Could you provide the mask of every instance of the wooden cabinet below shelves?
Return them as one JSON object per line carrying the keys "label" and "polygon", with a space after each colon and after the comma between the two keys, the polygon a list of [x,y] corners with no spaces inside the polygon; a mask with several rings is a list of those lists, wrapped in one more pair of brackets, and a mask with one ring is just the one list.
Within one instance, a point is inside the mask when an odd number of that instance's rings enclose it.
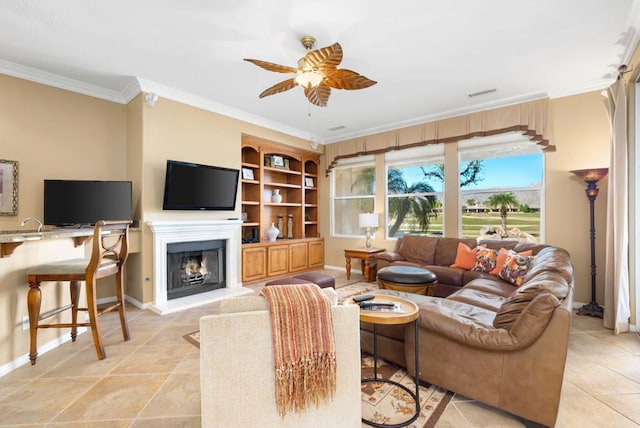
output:
{"label": "wooden cabinet below shelves", "polygon": [[288,273],[289,269],[288,265],[289,251],[289,245],[273,245],[268,247],[267,248],[267,275],[270,277],[283,275]]}
{"label": "wooden cabinet below shelves", "polygon": [[305,271],[322,269],[324,265],[324,238],[308,238],[306,239],[283,239],[272,242],[263,242],[246,244],[242,245],[242,283],[246,284],[288,276]]}
{"label": "wooden cabinet below shelves", "polygon": [[324,266],[324,240],[316,240],[308,242],[308,267],[311,268],[322,269]]}
{"label": "wooden cabinet below shelves", "polygon": [[243,281],[257,281],[262,280],[267,277],[267,251],[266,247],[248,247],[242,249],[242,275]]}

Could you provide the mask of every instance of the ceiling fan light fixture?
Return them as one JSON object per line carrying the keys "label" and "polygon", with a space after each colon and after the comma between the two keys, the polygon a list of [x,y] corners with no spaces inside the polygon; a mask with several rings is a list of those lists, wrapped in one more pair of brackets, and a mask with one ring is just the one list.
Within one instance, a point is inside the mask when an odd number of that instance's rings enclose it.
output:
{"label": "ceiling fan light fixture", "polygon": [[252,63],[268,71],[279,73],[290,73],[295,75],[264,90],[258,97],[261,98],[287,91],[297,86],[302,87],[309,102],[320,107],[326,107],[332,89],[340,89],[353,90],[366,88],[378,83],[349,69],[337,69],[342,60],[343,54],[342,48],[339,43],[315,50],[311,50],[315,41],[314,37],[306,36],[301,40],[308,53],[298,61],[297,67],[291,67],[260,60],[245,58],[244,60]]}
{"label": "ceiling fan light fixture", "polygon": [[324,76],[320,72],[316,71],[302,71],[297,74],[294,80],[299,85],[303,87],[308,89],[317,87],[323,82]]}

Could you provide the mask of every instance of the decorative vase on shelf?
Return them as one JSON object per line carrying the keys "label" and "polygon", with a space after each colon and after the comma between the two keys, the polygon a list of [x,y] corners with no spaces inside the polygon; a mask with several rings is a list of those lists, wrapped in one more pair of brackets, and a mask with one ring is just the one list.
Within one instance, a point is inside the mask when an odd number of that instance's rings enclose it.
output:
{"label": "decorative vase on shelf", "polygon": [[266,234],[268,239],[268,241],[272,242],[276,241],[277,237],[280,232],[278,228],[273,224],[275,223],[271,223],[271,226],[266,230]]}
{"label": "decorative vase on shelf", "polygon": [[271,197],[271,201],[275,203],[281,203],[282,201],[282,196],[280,193],[280,189],[273,189],[272,195]]}
{"label": "decorative vase on shelf", "polygon": [[293,215],[291,214],[288,215],[287,228],[287,238],[289,239],[293,239]]}
{"label": "decorative vase on shelf", "polygon": [[278,226],[277,226],[279,231],[277,237],[278,238],[283,238],[283,217],[282,215],[278,215],[277,217],[278,219],[277,224],[278,222]]}

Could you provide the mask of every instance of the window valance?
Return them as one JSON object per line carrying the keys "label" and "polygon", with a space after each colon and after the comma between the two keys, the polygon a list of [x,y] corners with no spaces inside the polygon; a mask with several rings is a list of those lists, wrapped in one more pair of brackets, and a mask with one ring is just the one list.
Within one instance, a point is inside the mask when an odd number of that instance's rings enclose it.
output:
{"label": "window valance", "polygon": [[542,151],[553,151],[556,147],[549,144],[550,125],[549,116],[549,99],[542,99],[529,102],[435,121],[338,142],[326,145],[325,149],[326,163],[326,174],[328,175],[339,159],[368,155],[432,144],[453,142],[474,137],[485,136],[518,131],[528,136],[531,140],[536,141]]}

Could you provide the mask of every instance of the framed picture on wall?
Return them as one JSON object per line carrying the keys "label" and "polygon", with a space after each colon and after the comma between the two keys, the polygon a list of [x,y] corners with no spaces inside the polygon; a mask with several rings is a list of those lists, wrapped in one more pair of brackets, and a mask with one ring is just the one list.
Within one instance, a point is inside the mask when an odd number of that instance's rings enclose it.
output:
{"label": "framed picture on wall", "polygon": [[253,170],[249,168],[242,168],[242,178],[244,179],[251,180],[255,180]]}
{"label": "framed picture on wall", "polygon": [[17,215],[18,199],[18,161],[0,160],[0,215],[13,216]]}

